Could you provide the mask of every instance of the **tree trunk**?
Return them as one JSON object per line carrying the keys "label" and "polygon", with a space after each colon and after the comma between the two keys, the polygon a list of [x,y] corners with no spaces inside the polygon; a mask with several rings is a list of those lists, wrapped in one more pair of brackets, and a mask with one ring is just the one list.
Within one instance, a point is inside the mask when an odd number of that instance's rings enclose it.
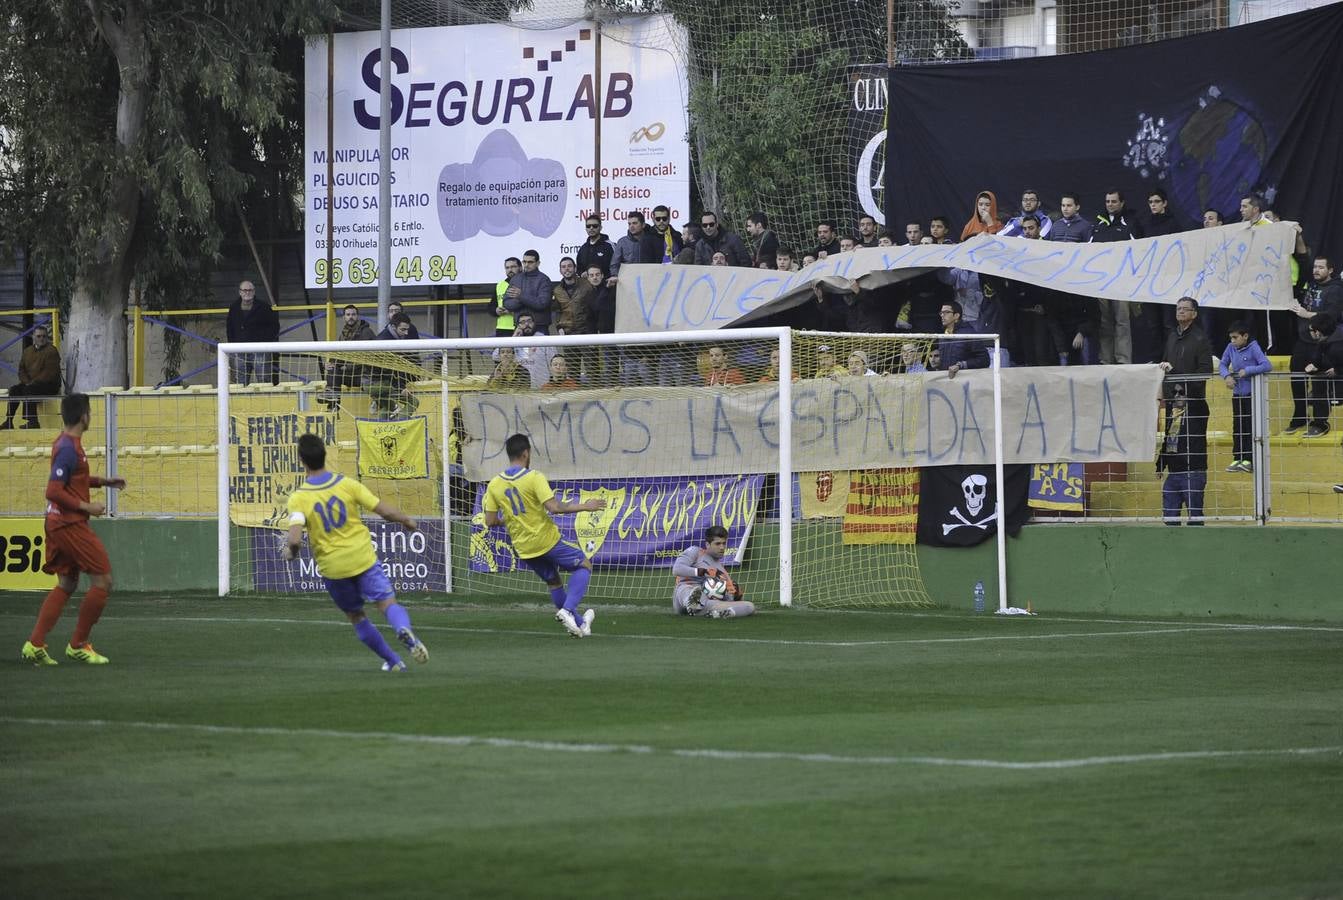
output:
{"label": "tree trunk", "polygon": [[128,387],[127,332],[126,310],[130,279],[124,265],[125,246],[123,246],[116,266],[87,265],[81,268],[71,300],[69,323],[65,334],[64,349],[67,382],[71,390],[86,392],[102,387]]}
{"label": "tree trunk", "polygon": [[86,0],[97,28],[117,59],[119,80],[116,139],[107,189],[107,203],[91,258],[82,263],[77,274],[66,341],[67,380],[71,390],[87,391],[106,386],[128,385],[126,309],[134,262],[128,257],[139,211],[140,185],[137,175],[147,107],[149,59],[142,4],[137,0],[127,1],[120,22],[96,0]]}
{"label": "tree trunk", "polygon": [[[703,164],[709,140],[697,129],[697,142],[703,174],[700,185],[704,209],[713,212],[716,216],[726,219],[726,212],[722,208],[721,198],[718,189],[718,174],[715,166]],[[719,71],[716,65],[711,70],[711,81],[715,98],[719,88]],[[727,226],[725,221],[720,227],[725,230]]]}

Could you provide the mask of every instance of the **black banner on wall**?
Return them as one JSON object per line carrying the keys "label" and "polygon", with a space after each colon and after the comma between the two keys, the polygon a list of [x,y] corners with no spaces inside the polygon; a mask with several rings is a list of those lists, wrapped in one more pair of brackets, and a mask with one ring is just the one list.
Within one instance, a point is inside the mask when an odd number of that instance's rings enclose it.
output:
{"label": "black banner on wall", "polygon": [[849,113],[847,130],[849,169],[852,174],[856,202],[848,223],[841,223],[840,234],[853,234],[858,218],[863,215],[872,215],[880,227],[886,227],[885,191],[888,70],[886,65],[856,65],[848,68],[849,94]]}
{"label": "black banner on wall", "polygon": [[1196,227],[1208,206],[1237,222],[1240,196],[1251,189],[1265,194],[1275,212],[1304,224],[1308,242],[1321,252],[1339,253],[1343,235],[1343,41],[1343,3],[1202,35],[1101,52],[1004,62],[893,68],[889,88],[890,135],[887,148],[888,209],[898,216],[926,221],[935,214],[951,217],[954,234],[971,218],[975,195],[984,189],[996,192],[1003,221],[1014,214],[1023,188],[1037,189],[1046,209],[1056,216],[1061,191],[1079,191],[1083,217],[1094,221],[1107,189],[1122,189],[1129,207],[1145,216],[1147,190],[1164,187],[1181,229]]}
{"label": "black banner on wall", "polygon": [[[996,536],[1000,515],[997,507],[995,469],[990,466],[937,466],[921,468],[917,539],[919,543],[941,546],[973,546]],[[1003,504],[1006,510],[1007,535],[1016,536],[1029,517],[1027,502],[1031,466],[1022,464],[1004,466]]]}

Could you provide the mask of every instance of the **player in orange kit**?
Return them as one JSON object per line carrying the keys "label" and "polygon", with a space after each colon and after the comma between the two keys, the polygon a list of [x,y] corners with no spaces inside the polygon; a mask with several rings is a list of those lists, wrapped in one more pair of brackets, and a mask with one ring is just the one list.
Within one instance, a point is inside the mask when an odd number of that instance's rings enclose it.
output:
{"label": "player in orange kit", "polygon": [[89,641],[89,633],[103,611],[112,584],[110,562],[106,550],[87,520],[105,514],[106,504],[90,500],[90,487],[125,488],[125,479],[91,476],[81,437],[90,425],[90,404],[88,395],[76,392],[62,398],[61,411],[64,428],[52,444],[52,464],[46,490],[46,561],[42,570],[58,576],[57,585],[45,597],[29,640],[22,647],[21,658],[36,665],[58,665],[46,646],[46,637],[61,615],[67,600],[76,591],[81,571],[89,575],[91,585],[80,606],[77,624],[65,652],[69,659],[88,664],[107,664],[108,658],[98,653]]}

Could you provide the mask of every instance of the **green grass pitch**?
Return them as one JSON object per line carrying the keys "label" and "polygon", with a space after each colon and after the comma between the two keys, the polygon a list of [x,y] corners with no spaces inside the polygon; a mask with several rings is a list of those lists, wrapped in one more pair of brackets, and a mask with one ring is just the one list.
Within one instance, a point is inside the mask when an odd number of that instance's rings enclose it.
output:
{"label": "green grass pitch", "polygon": [[[230,600],[114,596],[94,637],[111,666],[32,669],[17,658],[41,597],[8,593],[0,606],[0,897],[927,897],[950,898],[1343,897],[1343,627],[1075,617],[1006,618],[946,612],[824,612],[770,609],[746,621],[677,620],[660,606],[602,608],[591,639],[569,639],[534,597],[515,604],[407,601],[431,662],[387,676],[329,602],[314,597]],[[74,619],[75,598],[50,642],[63,648]]]}

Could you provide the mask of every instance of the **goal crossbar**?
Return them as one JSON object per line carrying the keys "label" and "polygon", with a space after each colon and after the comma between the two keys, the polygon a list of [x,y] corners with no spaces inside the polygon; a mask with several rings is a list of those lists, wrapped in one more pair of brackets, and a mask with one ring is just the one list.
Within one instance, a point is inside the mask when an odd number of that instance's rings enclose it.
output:
{"label": "goal crossbar", "polygon": [[[218,532],[219,594],[224,596],[231,589],[229,488],[230,484],[230,357],[246,354],[310,354],[335,359],[356,359],[365,354],[414,354],[419,358],[441,351],[445,363],[450,351],[489,352],[503,348],[559,348],[581,346],[621,348],[644,345],[768,342],[778,350],[780,374],[794,372],[794,339],[804,335],[809,339],[893,339],[923,341],[971,340],[993,345],[990,363],[993,387],[995,497],[999,511],[1004,510],[1003,421],[999,336],[995,334],[921,334],[861,335],[818,332],[794,332],[791,328],[755,327],[720,331],[656,332],[571,336],[537,334],[524,337],[447,338],[407,340],[315,341],[272,343],[221,343],[217,349],[218,418],[217,425],[219,520]],[[778,415],[778,428],[777,491],[779,588],[778,601],[782,606],[792,606],[794,492],[787,488],[793,477],[793,415]],[[436,371],[410,363],[397,367],[393,356],[380,356],[377,365],[440,382],[442,409],[449,409],[450,384],[445,364]],[[1002,517],[996,530],[999,609],[1008,607],[1005,530]],[[446,588],[452,591],[452,542],[451,513],[445,500],[443,538]],[[777,382],[779,410],[793,410],[794,386],[792,378],[781,376]],[[439,441],[448,448],[452,421],[446,414],[441,417]],[[449,496],[449,473],[445,458],[440,485],[444,498]]]}
{"label": "goal crossbar", "polygon": [[[538,335],[515,337],[358,341],[357,350],[361,352],[413,352],[420,355],[437,351],[491,351],[498,348],[561,347],[580,345],[617,347],[684,342],[770,340],[778,345],[781,372],[792,371],[791,329],[783,327],[758,327],[719,332],[660,332],[572,336]],[[217,426],[219,519],[217,535],[218,595],[225,596],[231,587],[229,493],[230,357],[243,354],[303,353],[337,355],[352,349],[349,342],[307,341],[276,343],[252,342],[221,343],[217,347],[217,379],[218,395]],[[779,603],[785,607],[792,604],[792,490],[778,491],[779,533]],[[779,455],[777,472],[781,486],[790,484],[792,463],[792,416],[780,415],[779,420]],[[447,589],[451,592],[452,528],[443,528]],[[792,384],[789,378],[779,379],[780,409],[792,409]],[[448,446],[451,421],[445,414],[441,427],[442,447]],[[449,390],[447,378],[441,378],[442,402],[446,410]],[[443,465],[441,490],[448,496],[448,466]]]}

